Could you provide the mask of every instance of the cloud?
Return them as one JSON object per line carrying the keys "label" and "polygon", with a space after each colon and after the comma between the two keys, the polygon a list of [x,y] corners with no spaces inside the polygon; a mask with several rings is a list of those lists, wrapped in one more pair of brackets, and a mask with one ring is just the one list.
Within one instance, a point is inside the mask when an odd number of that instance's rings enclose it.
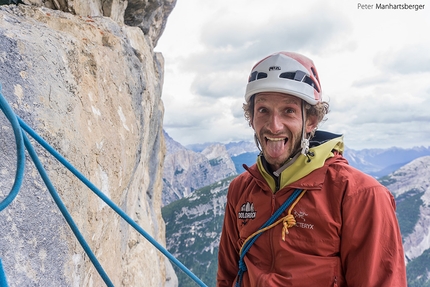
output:
{"label": "cloud", "polygon": [[[344,15],[334,12],[331,5],[323,4],[317,1],[307,9],[299,6],[293,8],[291,1],[273,1],[272,5],[261,5],[260,1],[254,10],[250,7],[246,8],[245,14],[238,17],[238,12],[232,6],[228,11],[222,8],[207,18],[201,29],[200,40],[202,47],[199,52],[190,54],[183,64],[183,68],[200,74],[220,70],[224,72],[228,69],[240,69],[246,66],[249,71],[255,62],[271,53],[279,51],[301,51],[305,53],[319,54],[333,45],[338,45],[340,39],[349,34],[352,28],[349,20]],[[247,11],[261,11],[266,9],[257,16],[246,16]]]}
{"label": "cloud", "polygon": [[282,50],[299,51],[311,51],[317,54],[329,47],[338,39],[348,33],[351,28],[346,18],[333,12],[328,5],[322,5],[318,2],[308,10],[297,13],[287,13],[279,15],[278,9],[292,9],[283,1],[275,1],[277,5],[270,6],[272,11],[260,15],[259,19],[243,17],[239,19],[235,13],[227,12],[222,8],[208,17],[202,27],[201,39],[202,48],[197,52],[191,53],[179,64],[182,70],[194,74],[191,89],[193,93],[206,97],[218,98],[235,96],[239,98],[243,95],[249,72],[256,62],[271,53]]}
{"label": "cloud", "polygon": [[430,56],[430,38],[423,36],[415,27],[429,28],[428,11],[392,13],[394,11],[366,11],[357,9],[357,3],[336,0],[316,1],[271,0],[262,4],[261,0],[210,1],[188,0],[177,4],[168,22],[165,32],[158,43],[166,61],[165,85],[163,89],[163,99],[166,108],[165,127],[173,138],[184,144],[215,141],[225,142],[231,140],[252,140],[252,131],[243,116],[242,106],[248,74],[256,62],[271,53],[282,50],[290,50],[303,53],[315,61],[322,81],[324,99],[330,101],[331,109],[327,121],[321,125],[321,129],[345,134],[346,145],[352,148],[393,146],[429,145],[430,117],[427,108],[430,103]]}
{"label": "cloud", "polygon": [[244,94],[244,85],[246,84],[247,74],[238,73],[235,71],[231,71],[228,70],[224,71],[215,71],[211,73],[205,73],[197,75],[191,85],[191,90],[196,94],[206,97],[219,98],[236,96],[237,95]]}
{"label": "cloud", "polygon": [[428,88],[422,87],[412,87],[409,93],[404,92],[404,88],[399,85],[393,85],[390,81],[384,85],[374,86],[363,93],[363,89],[351,90],[349,97],[340,97],[342,96],[333,97],[331,103],[332,111],[347,117],[341,121],[347,122],[352,125],[356,124],[371,123],[393,123],[417,121],[421,121],[426,122],[430,121],[430,113],[425,112],[430,105],[430,96]]}
{"label": "cloud", "polygon": [[168,128],[177,128],[181,129],[188,128],[192,128],[196,127],[203,126],[210,124],[211,120],[217,116],[219,112],[212,107],[217,106],[216,101],[210,100],[204,100],[196,98],[192,98],[181,104],[177,104],[176,108],[171,109],[169,117],[164,120],[164,126]]}
{"label": "cloud", "polygon": [[[429,76],[425,74],[383,74],[375,69],[371,72],[377,72],[379,76],[371,77],[361,81],[355,81],[353,86],[345,87],[330,97],[331,112],[327,116],[329,120],[320,127],[333,132],[344,134],[346,145],[351,148],[360,149],[364,147],[389,147],[394,146],[403,147],[426,146],[430,145],[430,124],[430,114],[428,110],[430,103],[430,83],[422,80]],[[368,79],[381,79],[374,82]]]}
{"label": "cloud", "polygon": [[420,43],[416,45],[409,45],[397,50],[391,50],[380,53],[375,57],[374,62],[376,66],[380,68],[384,72],[390,74],[394,73],[407,75],[408,74],[412,74],[430,72],[430,55],[428,51],[430,51],[430,43]]}
{"label": "cloud", "polygon": [[235,101],[232,101],[231,110],[231,112],[234,118],[240,120],[240,121],[244,121],[245,120],[244,116],[244,112],[243,108],[244,98],[238,98],[240,99],[235,99]]}
{"label": "cloud", "polygon": [[[248,125],[242,114],[242,116],[236,117],[233,116],[230,109],[224,107],[220,104],[211,107],[218,112],[215,116],[211,115],[210,109],[196,110],[191,114],[182,114],[178,112],[176,116],[174,115],[169,118],[176,118],[177,120],[165,123],[164,127],[168,132],[170,136],[184,145],[195,143],[214,142],[214,141],[228,143],[228,142],[252,139],[253,131]],[[222,107],[224,111],[219,113]]]}
{"label": "cloud", "polygon": [[344,135],[345,145],[350,148],[355,149],[362,149],[363,147],[372,148],[386,148],[395,146],[399,147],[410,148],[418,146],[430,146],[430,140],[428,136],[430,132],[430,127],[421,125],[418,123],[397,123],[385,124],[382,126],[376,123],[371,123],[352,126],[344,126],[340,123],[337,125],[331,125],[327,127],[330,129],[335,129]]}
{"label": "cloud", "polygon": [[[341,35],[347,34],[351,28],[348,19],[341,14],[335,12],[332,5],[324,3],[309,1],[311,6],[306,8],[298,6],[293,7],[291,2],[287,1],[275,1],[275,5],[263,5],[259,4],[255,11],[262,11],[257,17],[237,17],[237,10],[232,13],[226,13],[220,20],[218,15],[214,18],[209,18],[207,22],[203,25],[201,41],[209,50],[220,49],[227,51],[242,49],[259,51],[266,55],[268,50],[278,51],[279,50],[304,50],[311,51],[316,54],[332,42]],[[254,57],[247,52],[248,57]]]}
{"label": "cloud", "polygon": [[382,84],[386,83],[390,81],[390,75],[384,74],[381,74],[377,75],[370,75],[367,77],[356,80],[355,79],[352,83],[352,86],[357,88],[366,87]]}

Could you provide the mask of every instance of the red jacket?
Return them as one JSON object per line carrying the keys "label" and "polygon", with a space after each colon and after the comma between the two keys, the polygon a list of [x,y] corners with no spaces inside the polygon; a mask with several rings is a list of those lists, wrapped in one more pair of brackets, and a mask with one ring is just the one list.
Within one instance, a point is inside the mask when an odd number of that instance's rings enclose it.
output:
{"label": "red jacket", "polygon": [[[289,229],[284,242],[281,237],[282,223],[264,232],[255,242],[245,256],[247,271],[243,274],[242,287],[259,286],[299,286],[398,287],[407,287],[402,240],[395,212],[395,201],[390,192],[373,178],[351,167],[341,155],[335,155],[325,161],[324,165],[298,180],[273,193],[256,164],[234,179],[229,188],[223,228],[219,247],[217,283],[218,287],[235,285],[238,269],[239,251],[244,241],[264,224],[268,219],[288,198],[296,188],[308,190],[292,210],[298,225]],[[287,214],[287,209],[282,216]]]}

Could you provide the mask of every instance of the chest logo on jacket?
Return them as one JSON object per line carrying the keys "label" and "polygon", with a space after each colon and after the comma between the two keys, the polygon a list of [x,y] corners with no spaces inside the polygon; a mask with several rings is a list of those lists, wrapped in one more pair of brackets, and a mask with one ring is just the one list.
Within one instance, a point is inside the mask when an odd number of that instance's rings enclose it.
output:
{"label": "chest logo on jacket", "polygon": [[254,208],[254,204],[251,202],[247,202],[242,205],[240,210],[238,213],[238,219],[241,219],[242,221],[242,225],[246,225],[249,221],[250,220],[255,218],[257,213]]}
{"label": "chest logo on jacket", "polygon": [[295,217],[297,221],[296,223],[296,227],[307,229],[314,229],[314,224],[308,223],[304,223],[306,222],[306,218],[308,215],[305,211],[301,211],[293,210],[294,216]]}
{"label": "chest logo on jacket", "polygon": [[306,221],[305,216],[308,216],[308,214],[303,211],[297,212],[299,211],[294,210],[293,213],[294,211],[294,216],[297,220],[299,218],[303,220],[304,221]]}

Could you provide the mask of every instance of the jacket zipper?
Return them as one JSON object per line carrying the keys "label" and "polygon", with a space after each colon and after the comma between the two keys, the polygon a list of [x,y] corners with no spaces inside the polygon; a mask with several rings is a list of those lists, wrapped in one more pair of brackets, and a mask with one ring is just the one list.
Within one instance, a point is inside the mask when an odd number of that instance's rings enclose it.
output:
{"label": "jacket zipper", "polygon": [[334,282],[333,286],[336,287],[338,287],[337,280],[337,276],[334,277]]}
{"label": "jacket zipper", "polygon": [[275,194],[278,190],[279,192],[280,186],[280,177],[274,177],[275,179]]}
{"label": "jacket zipper", "polygon": [[275,211],[275,202],[276,204],[275,196],[276,195],[272,194],[271,201],[271,215],[273,215]]}

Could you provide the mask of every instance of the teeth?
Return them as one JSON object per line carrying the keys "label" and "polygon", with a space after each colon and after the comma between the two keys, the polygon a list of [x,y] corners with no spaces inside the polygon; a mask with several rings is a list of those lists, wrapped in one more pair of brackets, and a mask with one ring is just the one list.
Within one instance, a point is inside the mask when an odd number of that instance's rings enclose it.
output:
{"label": "teeth", "polygon": [[267,137],[266,136],[267,140],[274,141],[285,141],[286,138],[273,138]]}

